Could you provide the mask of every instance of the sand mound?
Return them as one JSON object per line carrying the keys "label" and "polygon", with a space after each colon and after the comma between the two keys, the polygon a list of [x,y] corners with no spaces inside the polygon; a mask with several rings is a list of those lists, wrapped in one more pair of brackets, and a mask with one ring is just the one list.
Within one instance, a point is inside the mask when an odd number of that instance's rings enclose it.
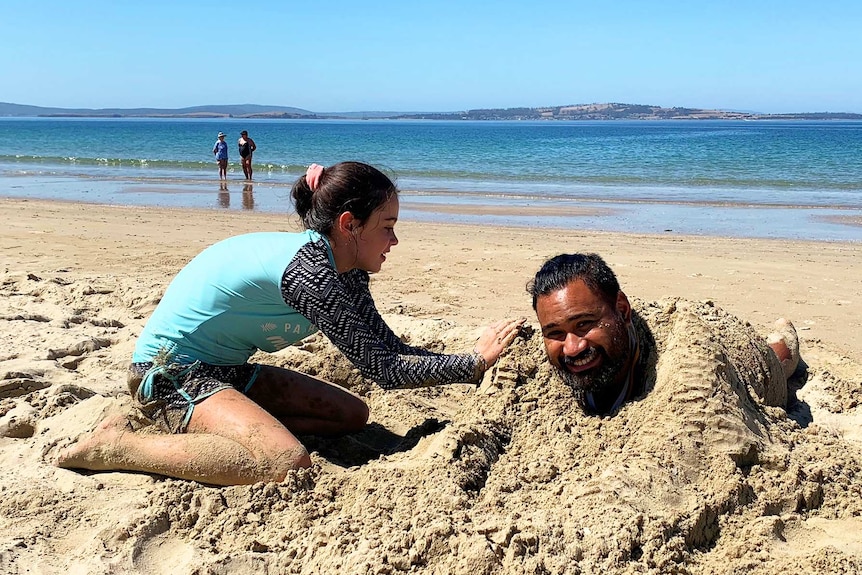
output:
{"label": "sand mound", "polygon": [[[858,440],[818,421],[819,408],[843,415],[857,408],[858,382],[810,367],[791,388],[789,416],[780,406],[788,402],[787,387],[777,384],[779,365],[766,359],[764,344],[751,328],[710,303],[678,300],[633,303],[656,343],[650,392],[611,417],[586,416],[579,410],[569,389],[550,371],[538,333],[519,338],[478,390],[466,385],[384,392],[368,382],[320,335],[276,355],[259,354],[257,361],[292,367],[340,383],[365,396],[371,408],[371,423],[363,432],[339,439],[303,438],[313,452],[314,468],[291,474],[284,483],[222,488],[134,473],[80,473],[57,469],[47,463],[57,446],[90,429],[109,411],[131,412],[124,372],[134,339],[162,289],[121,278],[73,276],[45,278],[8,273],[0,278],[0,319],[4,331],[0,367],[0,572],[293,573],[708,573],[853,572],[862,569],[860,539],[846,536],[862,528],[862,456]],[[392,328],[410,342],[442,351],[464,350],[477,335],[473,328],[387,313]],[[818,389],[816,407],[800,400],[805,389]]]}

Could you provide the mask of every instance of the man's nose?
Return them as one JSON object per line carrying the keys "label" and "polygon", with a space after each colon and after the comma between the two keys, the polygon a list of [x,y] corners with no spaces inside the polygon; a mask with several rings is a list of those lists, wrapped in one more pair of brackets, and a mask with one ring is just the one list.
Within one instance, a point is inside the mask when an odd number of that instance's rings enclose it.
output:
{"label": "man's nose", "polygon": [[574,356],[580,353],[589,346],[586,339],[570,332],[566,336],[563,349],[565,355]]}

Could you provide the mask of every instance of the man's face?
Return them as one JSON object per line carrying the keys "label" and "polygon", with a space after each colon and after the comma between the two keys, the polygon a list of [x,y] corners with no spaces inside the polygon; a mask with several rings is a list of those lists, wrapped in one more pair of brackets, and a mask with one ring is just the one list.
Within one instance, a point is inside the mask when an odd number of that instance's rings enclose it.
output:
{"label": "man's face", "polygon": [[620,389],[626,374],[624,370],[631,356],[627,326],[631,316],[631,308],[625,295],[620,291],[613,306],[595,293],[582,280],[574,280],[561,289],[536,298],[536,310],[549,360],[559,371],[565,382],[575,389],[596,394],[600,394]]}

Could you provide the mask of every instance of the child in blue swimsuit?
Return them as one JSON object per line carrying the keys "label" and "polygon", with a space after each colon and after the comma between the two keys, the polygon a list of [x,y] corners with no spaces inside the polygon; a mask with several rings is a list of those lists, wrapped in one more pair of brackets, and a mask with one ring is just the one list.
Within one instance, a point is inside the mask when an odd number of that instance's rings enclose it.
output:
{"label": "child in blue swimsuit", "polygon": [[396,336],[379,315],[368,287],[370,273],[379,272],[390,248],[399,243],[394,231],[399,209],[398,190],[387,176],[365,163],[345,162],[326,168],[313,164],[292,188],[292,195],[306,231],[300,233],[262,232],[231,237],[205,249],[176,275],[137,341],[129,376],[130,389],[139,404],[171,434],[141,434],[131,431],[125,418],[112,417],[60,455],[57,464],[63,467],[141,471],[223,485],[282,480],[289,470],[311,465],[310,456],[294,434],[340,434],[360,430],[368,420],[368,408],[361,398],[341,387],[292,370],[247,362],[257,350],[275,352],[319,330],[367,377],[387,389],[478,381],[516,335],[523,320],[503,320],[487,328],[470,354],[440,354],[407,345]]}

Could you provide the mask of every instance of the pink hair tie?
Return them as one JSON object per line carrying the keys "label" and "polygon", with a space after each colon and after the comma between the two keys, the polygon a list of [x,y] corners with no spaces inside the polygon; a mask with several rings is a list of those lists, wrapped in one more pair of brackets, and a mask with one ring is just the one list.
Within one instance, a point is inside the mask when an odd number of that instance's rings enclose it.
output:
{"label": "pink hair tie", "polygon": [[312,192],[316,191],[318,186],[319,180],[323,173],[324,167],[320,165],[313,163],[307,168],[306,175],[306,180],[309,187]]}

